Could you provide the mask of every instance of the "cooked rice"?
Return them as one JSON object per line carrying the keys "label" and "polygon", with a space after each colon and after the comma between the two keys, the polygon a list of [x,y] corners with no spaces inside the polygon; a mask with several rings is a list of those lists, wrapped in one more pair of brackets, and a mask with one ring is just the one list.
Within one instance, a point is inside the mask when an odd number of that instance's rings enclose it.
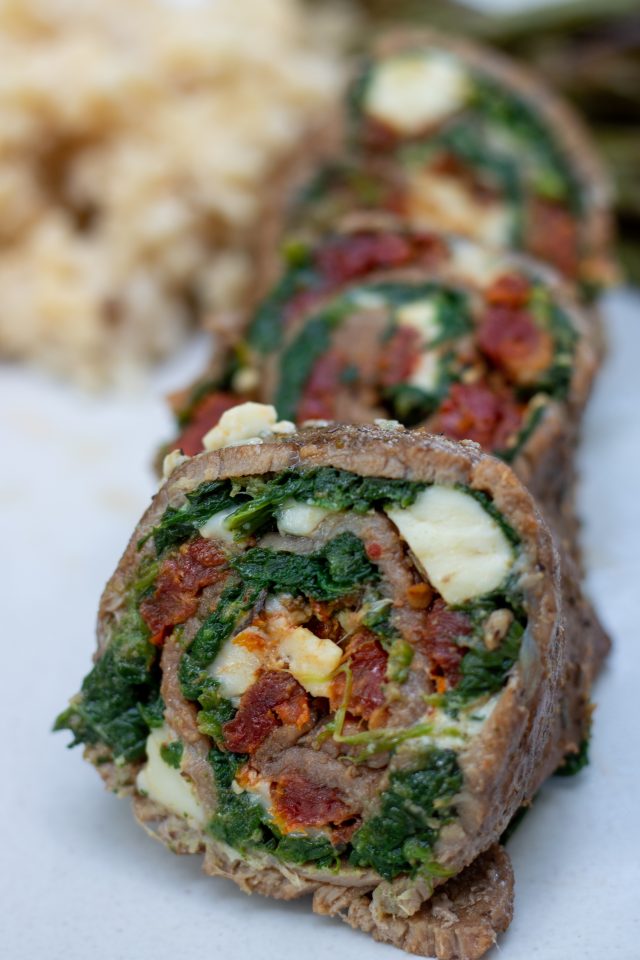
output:
{"label": "cooked rice", "polygon": [[178,6],[145,0],[0,0],[0,355],[31,359],[88,385],[121,378],[175,349],[194,320],[204,324],[213,311],[237,309],[250,286],[251,264],[247,245],[258,222],[273,172],[337,95],[343,78],[334,30],[297,0],[221,0]]}

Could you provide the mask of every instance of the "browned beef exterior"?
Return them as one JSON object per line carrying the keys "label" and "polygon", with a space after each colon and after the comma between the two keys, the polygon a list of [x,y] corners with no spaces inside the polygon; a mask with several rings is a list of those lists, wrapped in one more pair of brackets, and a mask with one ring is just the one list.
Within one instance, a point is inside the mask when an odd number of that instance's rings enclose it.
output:
{"label": "browned beef exterior", "polygon": [[351,926],[370,934],[376,940],[392,944],[410,953],[422,956],[434,956],[441,960],[476,960],[495,944],[498,934],[505,931],[511,922],[513,910],[514,878],[510,860],[505,850],[497,844],[483,853],[465,870],[442,887],[411,918],[377,916],[370,896],[357,890],[322,885],[313,895],[313,910],[320,914],[340,917]]}

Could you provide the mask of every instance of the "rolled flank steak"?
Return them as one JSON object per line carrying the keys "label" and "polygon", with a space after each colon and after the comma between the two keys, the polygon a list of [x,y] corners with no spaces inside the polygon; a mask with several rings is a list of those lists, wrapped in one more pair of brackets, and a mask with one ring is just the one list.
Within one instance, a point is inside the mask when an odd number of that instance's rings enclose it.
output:
{"label": "rolled flank steak", "polygon": [[512,874],[506,853],[496,844],[509,821],[567,756],[577,753],[588,729],[590,685],[607,643],[576,590],[569,601],[550,534],[530,495],[507,465],[483,453],[474,442],[458,443],[387,422],[366,426],[329,426],[300,430],[276,419],[274,408],[248,403],[225,413],[197,457],[170,456],[166,480],[136,530],[100,602],[96,662],[56,727],[70,730],[113,791],[132,796],[137,817],[148,830],[177,852],[203,852],[205,872],[229,876],[243,889],[286,899],[312,892],[315,911],[332,915],[413,953],[466,960],[481,956],[511,919]]}

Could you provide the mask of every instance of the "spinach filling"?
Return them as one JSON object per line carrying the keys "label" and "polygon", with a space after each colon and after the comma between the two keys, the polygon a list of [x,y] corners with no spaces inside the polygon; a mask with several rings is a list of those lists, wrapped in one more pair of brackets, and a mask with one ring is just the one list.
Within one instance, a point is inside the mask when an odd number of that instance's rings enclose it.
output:
{"label": "spinach filling", "polygon": [[137,608],[143,595],[151,587],[157,573],[157,564],[147,564],[130,592],[125,608],[111,636],[106,650],[83,681],[81,691],[55,721],[54,731],[69,729],[74,738],[70,746],[101,743],[110,749],[116,762],[133,762],[144,757],[147,736],[151,728],[162,724],[162,704],[160,698],[160,673],[158,665],[158,650],[149,641],[150,633]]}
{"label": "spinach filling", "polygon": [[434,862],[433,847],[441,827],[455,818],[455,797],[462,787],[462,774],[454,751],[433,747],[426,750],[419,769],[394,771],[390,776],[388,787],[381,796],[378,813],[365,822],[352,837],[349,862],[356,867],[373,867],[385,880],[391,880],[402,873],[432,875],[442,875],[442,868]]}
{"label": "spinach filling", "polygon": [[180,508],[168,507],[157,526],[137,544],[139,549],[147,542],[149,538],[153,538],[158,557],[170,548],[178,546],[197,534],[199,529],[211,516],[236,504],[232,494],[232,485],[229,479],[202,483],[196,490],[186,494],[186,503]]}
{"label": "spinach filling", "polygon": [[179,545],[198,533],[199,528],[216,513],[234,506],[238,508],[226,520],[227,528],[240,536],[245,537],[263,530],[273,523],[277,512],[287,500],[292,499],[334,511],[351,509],[358,513],[366,513],[369,509],[390,504],[408,507],[425,485],[401,480],[362,476],[330,467],[322,467],[299,472],[288,470],[266,479],[259,477],[242,478],[234,482],[223,480],[204,483],[186,497],[186,503],[179,508],[169,507],[151,533],[139,543],[139,547],[151,536],[159,553]]}

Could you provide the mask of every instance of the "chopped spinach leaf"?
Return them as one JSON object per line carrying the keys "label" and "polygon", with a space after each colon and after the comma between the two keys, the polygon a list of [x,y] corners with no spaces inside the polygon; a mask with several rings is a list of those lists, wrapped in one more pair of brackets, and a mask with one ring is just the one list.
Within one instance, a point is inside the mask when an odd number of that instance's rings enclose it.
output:
{"label": "chopped spinach leaf", "polygon": [[433,859],[432,850],[441,827],[455,815],[455,797],[462,785],[462,776],[454,751],[432,747],[424,755],[423,765],[418,769],[397,771],[390,775],[388,787],[381,796],[378,813],[364,822],[352,838],[351,864],[358,867],[373,867],[384,879],[391,880],[402,873],[415,873],[420,866]]}
{"label": "chopped spinach leaf", "polygon": [[362,541],[350,532],[343,532],[313,554],[299,554],[256,547],[230,562],[232,567],[240,574],[244,583],[252,585],[256,590],[265,589],[275,593],[282,592],[298,595],[302,594],[315,600],[330,600],[342,597],[352,592],[364,583],[374,582],[379,576],[377,568],[368,558]]}
{"label": "chopped spinach leaf", "polygon": [[347,308],[345,304],[338,302],[337,306],[327,309],[308,320],[298,335],[288,346],[283,353],[280,364],[280,379],[274,402],[280,416],[285,419],[295,420],[303,391],[316,363],[330,348],[330,335],[333,328],[338,325],[345,315]]}
{"label": "chopped spinach leaf", "polygon": [[445,694],[445,706],[448,712],[455,714],[462,706],[480,697],[498,692],[502,688],[509,673],[519,656],[524,627],[514,619],[505,638],[497,649],[489,650],[481,644],[468,650],[462,659],[460,668],[461,678],[455,688]]}
{"label": "chopped spinach leaf", "polygon": [[200,699],[203,709],[199,712],[197,720],[199,730],[220,744],[223,740],[223,725],[235,717],[236,709],[231,701],[220,695],[218,688],[212,684],[201,694]]}
{"label": "chopped spinach leaf", "polygon": [[168,507],[157,526],[138,544],[139,548],[145,543],[149,536],[153,537],[158,556],[170,548],[181,544],[196,534],[201,526],[216,513],[235,505],[231,492],[232,486],[230,480],[218,480],[202,484],[195,490],[186,494],[186,503],[180,508]]}
{"label": "chopped spinach leaf", "polygon": [[147,719],[156,715],[159,693],[159,675],[155,667],[157,650],[149,641],[150,632],[137,610],[137,598],[132,598],[115,629],[106,650],[83,681],[81,691],[55,721],[54,730],[69,729],[75,737],[71,746],[81,743],[89,744],[102,743],[111,749],[116,760],[126,762],[137,760],[143,756],[150,724]]}
{"label": "chopped spinach leaf", "polygon": [[179,678],[184,696],[192,700],[200,700],[207,691],[217,690],[217,681],[210,676],[207,669],[214,660],[225,642],[234,632],[241,618],[247,614],[257,599],[259,591],[254,585],[247,586],[235,578],[225,588],[213,612],[204,620],[189,647],[182,657],[179,669]]}
{"label": "chopped spinach leaf", "polygon": [[264,838],[262,826],[263,809],[257,800],[246,793],[235,794],[230,787],[238,770],[246,761],[246,756],[212,749],[209,755],[209,761],[213,769],[217,793],[217,809],[208,826],[209,832],[218,840],[228,844],[241,852],[250,847],[260,845]]}
{"label": "chopped spinach leaf", "polygon": [[163,743],[160,747],[160,755],[163,761],[171,767],[179,770],[184,748],[182,742],[177,740],[166,743]]}
{"label": "chopped spinach leaf", "polygon": [[425,485],[408,481],[364,476],[331,467],[323,467],[302,471],[285,471],[267,480],[252,478],[242,489],[252,498],[240,506],[227,520],[229,530],[239,532],[246,536],[257,531],[272,520],[278,510],[286,500],[292,499],[335,511],[351,509],[358,513],[364,513],[373,508],[389,504],[405,508],[411,505]]}
{"label": "chopped spinach leaf", "polygon": [[[278,349],[281,344],[284,329],[283,316],[287,304],[302,290],[308,290],[318,283],[318,275],[304,258],[300,263],[294,264],[286,271],[273,291],[260,305],[254,315],[248,331],[248,343],[251,348],[261,354],[267,354]],[[278,406],[280,416],[285,417],[284,411]]]}
{"label": "chopped spinach leaf", "polygon": [[162,698],[159,694],[156,699],[147,704],[137,704],[143,718],[149,729],[157,729],[163,726],[164,722],[164,717],[165,705]]}
{"label": "chopped spinach leaf", "polygon": [[297,864],[311,863],[319,869],[334,867],[339,863],[339,850],[333,846],[328,837],[316,836],[298,836],[294,834],[279,835],[276,827],[272,824],[270,828],[276,837],[277,841],[273,849],[274,855],[286,862]]}
{"label": "chopped spinach leaf", "polygon": [[563,762],[555,772],[555,775],[567,777],[576,775],[590,763],[589,756],[590,737],[586,736],[582,741],[577,752],[567,754]]}

